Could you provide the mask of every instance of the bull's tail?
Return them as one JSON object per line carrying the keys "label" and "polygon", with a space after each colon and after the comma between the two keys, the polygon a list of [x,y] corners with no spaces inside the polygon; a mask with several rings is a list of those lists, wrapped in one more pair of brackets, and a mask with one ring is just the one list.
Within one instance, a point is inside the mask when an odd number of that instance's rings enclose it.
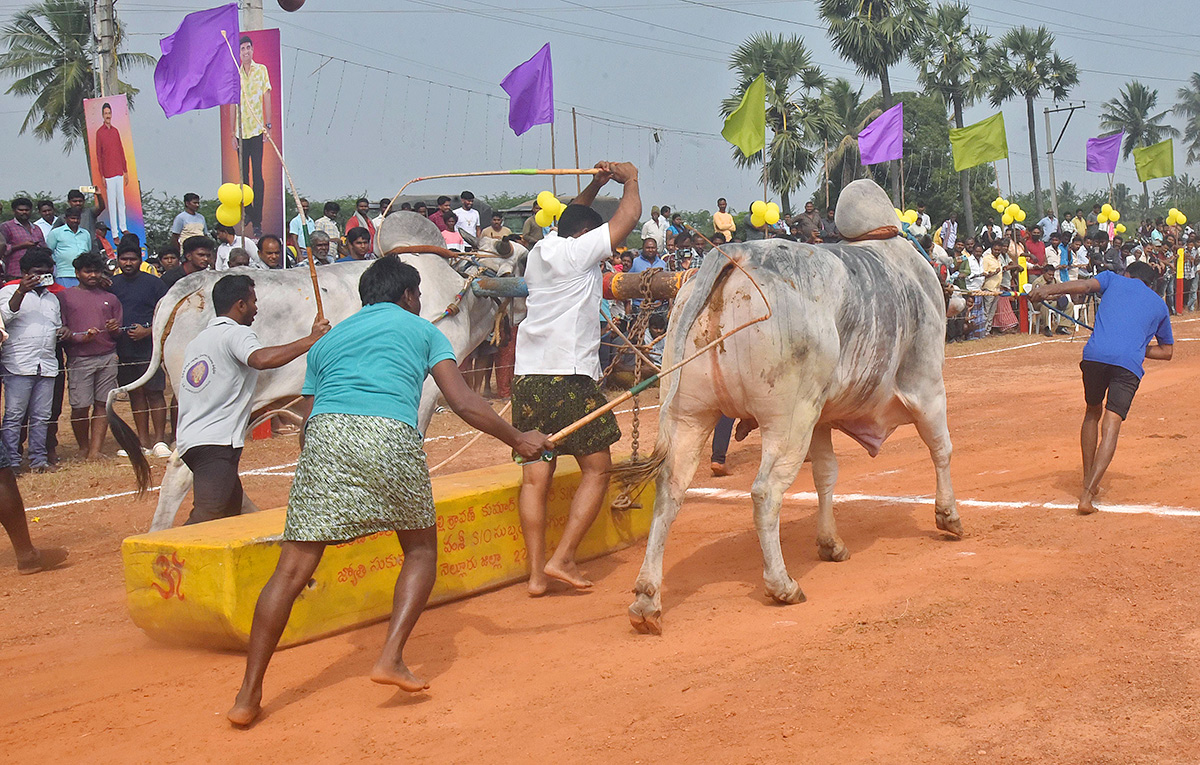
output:
{"label": "bull's tail", "polygon": [[[667,336],[664,343],[663,369],[685,356],[687,336],[716,291],[737,267],[719,253],[712,253],[705,261],[698,273],[687,282],[688,290],[682,299],[677,301],[671,315]],[[660,402],[660,423],[653,452],[647,456],[636,459],[630,458],[613,466],[610,474],[620,487],[623,496],[635,497],[650,483],[656,479],[667,458],[670,447],[671,428],[662,427],[662,418],[669,416],[669,405],[675,394],[679,378],[676,374],[666,385],[660,384],[660,391],[666,390]]]}
{"label": "bull's tail", "polygon": [[109,393],[106,404],[108,422],[113,435],[120,447],[126,451],[135,475],[139,497],[149,489],[151,474],[149,463],[144,454],[138,436],[121,418],[115,411],[114,403],[117,396],[142,387],[152,378],[162,364],[163,348],[174,322],[177,311],[194,293],[189,293],[173,307],[153,345],[152,356],[144,373],[136,380],[124,386],[117,387]]}

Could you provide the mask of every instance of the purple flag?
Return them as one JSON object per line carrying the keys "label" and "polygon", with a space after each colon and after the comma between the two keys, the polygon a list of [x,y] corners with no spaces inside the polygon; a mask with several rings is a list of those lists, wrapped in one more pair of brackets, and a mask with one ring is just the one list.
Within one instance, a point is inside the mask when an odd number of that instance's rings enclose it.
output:
{"label": "purple flag", "polygon": [[1124,135],[1123,131],[1107,136],[1088,139],[1086,145],[1086,170],[1090,172],[1105,173],[1114,173],[1116,168]]}
{"label": "purple flag", "polygon": [[868,165],[901,159],[902,155],[903,119],[903,106],[901,102],[887,110],[861,130],[858,136],[859,149],[862,165]]}
{"label": "purple flag", "polygon": [[[237,2],[219,7],[187,14],[175,33],[159,41],[162,54],[155,68],[154,79],[157,98],[168,118],[184,112],[240,102],[240,83],[236,62],[230,51],[238,49],[239,32]],[[228,34],[229,48],[221,32]]]}
{"label": "purple flag", "polygon": [[509,124],[518,137],[535,125],[554,122],[554,103],[550,46],[548,42],[532,58],[513,69],[502,81],[501,86],[510,96]]}

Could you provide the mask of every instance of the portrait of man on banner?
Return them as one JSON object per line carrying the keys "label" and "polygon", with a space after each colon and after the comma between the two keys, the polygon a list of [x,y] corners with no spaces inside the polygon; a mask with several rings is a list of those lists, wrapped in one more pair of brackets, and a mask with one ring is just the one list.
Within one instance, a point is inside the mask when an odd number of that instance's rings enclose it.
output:
{"label": "portrait of man on banner", "polygon": [[282,150],[282,130],[277,118],[282,108],[279,85],[281,67],[279,30],[260,30],[241,33],[236,49],[240,82],[240,105],[221,106],[223,181],[246,184],[253,189],[253,200],[244,212],[245,235],[258,237],[265,233],[282,235],[284,231],[284,204],[281,168],[275,151],[269,144],[268,134]]}
{"label": "portrait of man on banner", "polygon": [[115,248],[124,234],[134,232],[144,244],[145,236],[140,189],[133,150],[127,98],[123,94],[110,97],[84,100],[85,121],[92,181],[102,202],[103,211],[98,218],[107,223],[111,245]]}

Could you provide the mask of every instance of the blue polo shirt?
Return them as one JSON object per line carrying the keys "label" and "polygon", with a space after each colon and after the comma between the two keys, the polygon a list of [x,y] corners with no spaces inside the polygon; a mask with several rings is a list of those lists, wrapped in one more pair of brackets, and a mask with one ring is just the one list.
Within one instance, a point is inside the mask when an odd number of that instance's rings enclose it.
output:
{"label": "blue polo shirt", "polygon": [[1147,346],[1152,338],[1156,338],[1159,344],[1167,345],[1174,344],[1168,309],[1163,299],[1140,280],[1123,276],[1112,271],[1101,271],[1095,278],[1101,285],[1101,300],[1097,312],[1094,331],[1083,350],[1083,359],[1115,365],[1128,370],[1140,378],[1144,375],[1143,363]]}
{"label": "blue polo shirt", "polygon": [[52,250],[55,263],[55,277],[76,278],[75,270],[72,262],[81,254],[92,251],[92,235],[81,225],[77,231],[72,232],[68,226],[62,225],[52,229],[46,237],[46,246]]}
{"label": "blue polo shirt", "polygon": [[423,385],[433,366],[444,360],[456,361],[450,341],[431,323],[392,303],[379,303],[365,307],[333,328],[309,350],[307,360],[307,371],[301,394],[315,396],[312,414],[335,413],[383,417],[402,421],[418,429],[417,411]]}

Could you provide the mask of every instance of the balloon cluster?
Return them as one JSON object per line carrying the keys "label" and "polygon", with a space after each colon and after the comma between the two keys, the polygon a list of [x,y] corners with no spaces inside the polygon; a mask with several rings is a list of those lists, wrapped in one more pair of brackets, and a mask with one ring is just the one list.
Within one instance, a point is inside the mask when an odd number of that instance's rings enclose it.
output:
{"label": "balloon cluster", "polygon": [[224,183],[219,187],[217,196],[221,204],[216,211],[216,217],[219,223],[226,226],[234,226],[242,220],[243,207],[253,204],[254,198],[253,190],[249,185],[230,183]]}
{"label": "balloon cluster", "polygon": [[1187,223],[1187,217],[1180,211],[1176,208],[1170,208],[1168,217],[1165,222],[1169,225],[1176,226],[1176,225],[1181,226]]}
{"label": "balloon cluster", "polygon": [[544,227],[550,226],[559,218],[566,207],[551,191],[541,191],[537,197],[537,203],[540,209],[535,215],[535,221],[539,226]]}
{"label": "balloon cluster", "polygon": [[1026,219],[1026,213],[1015,203],[1011,203],[1003,198],[998,196],[993,202],[991,206],[997,212],[1001,214],[1001,218],[1003,225],[1007,226],[1011,225],[1015,222],[1020,223]]}
{"label": "balloon cluster", "polygon": [[1126,226],[1117,222],[1120,220],[1121,214],[1111,206],[1111,204],[1106,203],[1102,206],[1101,211],[1097,217],[1097,222],[1102,225],[1111,222],[1115,224],[1113,229],[1117,234],[1126,232]]}
{"label": "balloon cluster", "polygon": [[754,227],[759,228],[765,225],[775,225],[780,219],[780,207],[774,202],[769,203],[760,200],[752,203],[751,208],[751,222]]}
{"label": "balloon cluster", "polygon": [[916,223],[919,218],[918,213],[914,210],[910,209],[902,212],[899,208],[893,208],[899,220],[903,223],[911,225]]}

